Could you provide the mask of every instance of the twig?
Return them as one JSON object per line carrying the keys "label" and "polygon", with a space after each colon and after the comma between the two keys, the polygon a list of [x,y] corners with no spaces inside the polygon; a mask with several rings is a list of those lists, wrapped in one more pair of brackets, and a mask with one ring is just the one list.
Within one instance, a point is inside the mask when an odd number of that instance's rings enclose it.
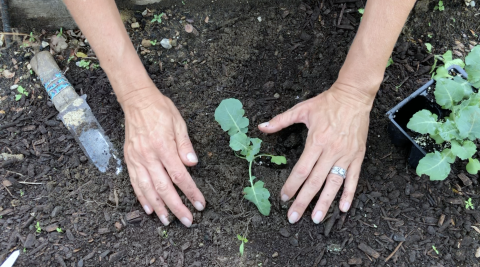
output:
{"label": "twig", "polygon": [[7,191],[13,199],[14,198],[15,198],[11,193],[7,187],[6,186],[2,184]]}
{"label": "twig", "polygon": [[342,20],[344,11],[345,11],[346,5],[347,4],[343,4],[343,5],[339,18],[337,25],[340,25]]}
{"label": "twig", "polygon": [[388,262],[391,257],[393,257],[398,250],[402,245],[404,241],[401,241],[400,243],[394,250],[385,260],[385,262]]}
{"label": "twig", "polygon": [[45,183],[35,182],[31,182],[19,181],[21,182],[17,182],[21,184],[34,185],[42,185]]}
{"label": "twig", "polygon": [[2,32],[0,32],[0,34],[7,35],[18,35],[29,36],[29,34],[19,33]]}
{"label": "twig", "polygon": [[382,160],[386,158],[392,154],[392,152],[390,152],[390,153],[379,159]]}

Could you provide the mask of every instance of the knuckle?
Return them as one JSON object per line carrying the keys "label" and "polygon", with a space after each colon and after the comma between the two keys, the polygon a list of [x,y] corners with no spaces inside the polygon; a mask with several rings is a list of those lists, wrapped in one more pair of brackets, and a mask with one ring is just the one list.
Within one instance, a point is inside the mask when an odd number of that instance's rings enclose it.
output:
{"label": "knuckle", "polygon": [[335,186],[339,188],[343,183],[343,178],[337,175],[330,175],[327,179],[328,183],[330,183]]}
{"label": "knuckle", "polygon": [[336,155],[344,151],[345,147],[345,143],[340,140],[332,143],[329,148],[329,151],[332,155]]}
{"label": "knuckle", "polygon": [[295,167],[294,173],[295,173],[297,177],[301,178],[305,178],[309,175],[311,170],[305,165],[302,164]]}
{"label": "knuckle", "polygon": [[150,183],[148,181],[141,179],[140,179],[137,184],[139,189],[143,192],[147,191],[150,187]]}
{"label": "knuckle", "polygon": [[154,181],[154,187],[157,192],[161,195],[168,190],[168,183],[162,180],[158,180]]}
{"label": "knuckle", "polygon": [[324,147],[326,145],[327,141],[327,139],[323,133],[314,133],[312,137],[312,142],[314,146],[320,147]]}
{"label": "knuckle", "polygon": [[182,137],[179,142],[179,148],[182,149],[190,149],[192,146],[192,144],[190,140],[187,135],[186,135]]}
{"label": "knuckle", "polygon": [[175,171],[170,174],[170,177],[173,182],[174,183],[178,185],[183,184],[187,179],[187,173],[182,171]]}
{"label": "knuckle", "polygon": [[307,181],[308,184],[307,185],[308,187],[317,188],[319,189],[323,185],[324,179],[321,177],[317,175],[312,175]]}
{"label": "knuckle", "polygon": [[160,138],[155,138],[150,142],[152,142],[152,146],[156,149],[160,150],[164,148],[165,144],[164,140],[163,140]]}

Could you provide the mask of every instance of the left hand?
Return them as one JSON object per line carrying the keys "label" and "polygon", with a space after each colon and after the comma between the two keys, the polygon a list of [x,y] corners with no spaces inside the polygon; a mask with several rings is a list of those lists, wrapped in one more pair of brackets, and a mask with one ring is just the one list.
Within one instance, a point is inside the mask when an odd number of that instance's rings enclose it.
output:
{"label": "left hand", "polygon": [[313,98],[298,104],[289,110],[258,126],[261,131],[267,133],[274,133],[295,123],[304,123],[309,129],[304,151],[292,171],[281,191],[281,198],[284,202],[289,200],[300,190],[288,213],[289,222],[293,224],[299,220],[314,197],[324,185],[318,201],[312,213],[312,220],[317,224],[323,220],[331,204],[345,180],[339,175],[329,173],[333,166],[337,166],[347,170],[343,193],[340,202],[340,210],[347,212],[352,202],[358,181],[362,163],[365,153],[369,122],[369,115],[373,101],[372,97],[361,93],[362,91],[349,85],[337,81],[329,90]]}

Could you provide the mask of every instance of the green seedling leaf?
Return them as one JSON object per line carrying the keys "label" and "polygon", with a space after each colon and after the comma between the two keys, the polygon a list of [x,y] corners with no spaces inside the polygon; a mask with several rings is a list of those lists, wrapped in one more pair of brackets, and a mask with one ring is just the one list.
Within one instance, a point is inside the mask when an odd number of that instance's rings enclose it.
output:
{"label": "green seedling leaf", "polygon": [[434,93],[437,104],[441,105],[444,109],[450,109],[460,101],[463,99],[465,93],[464,88],[455,81],[447,78],[441,78],[436,80],[436,85]]}
{"label": "green seedling leaf", "polygon": [[387,63],[386,69],[387,68],[393,64],[394,62],[392,58],[393,57],[390,57]]}
{"label": "green seedling leaf", "polygon": [[457,128],[459,132],[460,137],[464,139],[467,138],[473,141],[477,138],[480,138],[480,105],[477,104],[477,106],[469,106],[461,110],[458,114],[456,122]]}
{"label": "green seedling leaf", "polygon": [[242,257],[244,253],[244,242],[242,242],[239,248],[239,251],[241,255]]}
{"label": "green seedling leaf", "polygon": [[434,135],[438,125],[437,119],[438,117],[437,115],[432,113],[428,110],[421,110],[413,115],[407,125],[408,128],[416,132],[423,134],[428,134]]}
{"label": "green seedling leaf", "polygon": [[264,182],[262,181],[257,181],[254,185],[253,187],[248,187],[244,188],[245,198],[250,201],[254,203],[257,207],[261,214],[268,216],[270,212],[271,206],[271,205],[268,199],[270,195],[269,191],[265,188],[264,187]]}
{"label": "green seedling leaf", "polygon": [[469,162],[466,167],[467,172],[471,174],[477,174],[480,170],[480,163],[478,159],[475,159],[469,158]]}
{"label": "green seedling leaf", "polygon": [[428,52],[431,53],[432,49],[433,46],[429,43],[425,43],[425,45],[427,49]]}
{"label": "green seedling leaf", "polygon": [[16,96],[15,94],[15,100],[18,101],[22,98],[22,95],[21,94],[17,94]]}
{"label": "green seedling leaf", "polygon": [[465,65],[465,70],[467,73],[469,82],[473,84],[474,87],[479,88],[480,88],[480,45],[479,47],[478,45],[473,48],[469,54],[465,59],[466,67]]}
{"label": "green seedling leaf", "polygon": [[[438,67],[436,73],[433,77],[434,80],[437,80],[441,78],[450,78],[452,77],[449,73],[447,69],[445,67],[441,66],[442,67]],[[433,71],[433,68],[432,69]]]}
{"label": "green seedling leaf", "polygon": [[250,146],[249,145],[246,155],[246,160],[250,162],[254,160],[255,155],[259,153],[262,141],[261,139],[257,138],[250,138],[250,142],[253,144]]}
{"label": "green seedling leaf", "polygon": [[456,65],[462,68],[466,67],[465,66],[465,63],[460,59],[453,59],[453,55],[451,50],[447,50],[442,56],[444,63],[444,67],[447,68],[448,68],[453,65]]}
{"label": "green seedling leaf", "polygon": [[470,198],[466,201],[465,202],[465,209],[469,210],[467,209],[469,209],[473,210],[474,208],[474,204],[473,206],[472,199]]}
{"label": "green seedling leaf", "polygon": [[358,8],[358,12],[363,15],[364,13],[364,8],[360,8],[359,10]]}
{"label": "green seedling leaf", "polygon": [[277,165],[286,164],[286,158],[283,156],[272,156],[271,158],[271,162],[277,164]]}
{"label": "green seedling leaf", "polygon": [[451,141],[451,149],[452,153],[458,157],[463,160],[465,160],[473,156],[476,151],[476,145],[471,141],[468,140],[463,142],[463,144],[458,143],[460,142],[455,141]]}
{"label": "green seedling leaf", "polygon": [[430,180],[443,180],[447,177],[451,170],[450,163],[453,163],[456,157],[452,154],[450,149],[446,149],[441,152],[436,151],[433,153],[428,153],[425,157],[420,160],[416,170],[417,174],[420,176],[423,174],[430,176]]}
{"label": "green seedling leaf", "polygon": [[250,140],[246,134],[240,132],[230,137],[230,147],[235,151],[242,151],[242,154],[246,154],[247,150],[248,151],[250,143]]}
{"label": "green seedling leaf", "polygon": [[435,135],[430,135],[430,136],[434,141],[435,139],[436,144],[442,144],[445,140],[438,134],[433,134]]}
{"label": "green seedling leaf", "polygon": [[224,131],[227,131],[230,136],[234,135],[239,132],[247,133],[248,129],[249,121],[246,117],[242,117],[245,113],[242,104],[239,100],[230,98],[223,100],[215,111],[215,119],[221,126]]}
{"label": "green seedling leaf", "polygon": [[457,83],[457,86],[463,90],[464,94],[464,98],[468,98],[473,92],[471,84],[466,80],[464,79],[459,75],[458,75],[453,78],[453,81]]}

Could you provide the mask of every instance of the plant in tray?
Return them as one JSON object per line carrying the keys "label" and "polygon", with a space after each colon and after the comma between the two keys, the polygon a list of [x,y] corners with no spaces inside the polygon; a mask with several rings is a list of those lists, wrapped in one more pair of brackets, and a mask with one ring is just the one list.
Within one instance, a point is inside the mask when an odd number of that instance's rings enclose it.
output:
{"label": "plant in tray", "polygon": [[244,188],[243,192],[246,199],[254,203],[262,215],[269,216],[271,205],[268,199],[270,195],[269,191],[264,186],[264,181],[256,181],[254,184],[256,177],[252,175],[252,165],[255,159],[261,157],[270,157],[272,163],[279,165],[286,164],[286,158],[282,156],[277,156],[266,154],[258,154],[261,146],[262,140],[258,138],[251,138],[246,135],[248,130],[249,120],[243,116],[245,112],[240,101],[236,99],[231,98],[222,101],[215,111],[215,119],[220,125],[222,129],[230,134],[230,147],[235,151],[239,151],[240,155],[235,154],[242,159],[246,159],[249,163],[249,175],[250,187]]}
{"label": "plant in tray", "polygon": [[[477,151],[476,140],[480,138],[480,95],[478,91],[480,84],[480,46],[476,46],[465,59],[465,64],[456,60],[452,60],[451,50],[444,54],[442,60],[446,66],[438,68],[434,79],[436,83],[434,93],[436,103],[446,110],[448,115],[442,119],[428,110],[421,110],[414,114],[406,127],[420,134],[428,136],[435,141],[437,149],[430,153],[420,160],[416,170],[418,175],[426,174],[433,180],[444,180],[450,172],[450,164],[458,158],[469,161],[465,169],[471,174],[476,174],[480,169],[480,161],[473,158]],[[448,64],[464,65],[468,76],[468,80],[447,71]],[[418,145],[425,146],[425,143],[417,140]]]}

